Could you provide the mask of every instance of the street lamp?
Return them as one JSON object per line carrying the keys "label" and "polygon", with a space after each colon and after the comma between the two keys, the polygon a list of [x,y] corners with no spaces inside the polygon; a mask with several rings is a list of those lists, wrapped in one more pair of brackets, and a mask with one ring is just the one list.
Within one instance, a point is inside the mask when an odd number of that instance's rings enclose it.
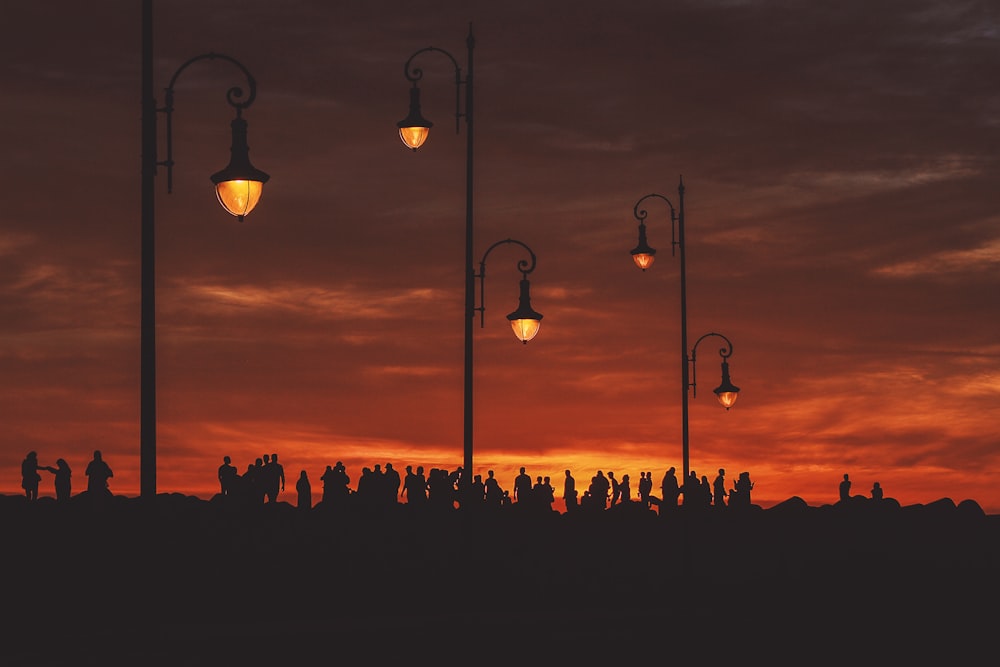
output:
{"label": "street lamp", "polygon": [[518,244],[528,251],[530,258],[530,263],[523,259],[518,261],[518,268],[522,273],[522,278],[520,282],[519,308],[507,315],[516,337],[525,344],[536,336],[543,316],[531,308],[530,297],[530,282],[526,276],[534,270],[536,263],[536,257],[534,253],[527,245],[520,241],[512,239],[506,239],[495,243],[486,250],[480,263],[480,271],[474,276],[480,279],[480,306],[473,310],[480,312],[481,328],[485,326],[484,322],[485,304],[485,263],[488,256],[493,249],[504,244]]}
{"label": "street lamp", "polygon": [[655,198],[663,201],[669,206],[672,230],[672,250],[679,253],[680,273],[681,350],[682,421],[682,439],[683,481],[686,482],[689,474],[689,388],[696,397],[695,370],[697,345],[705,338],[715,336],[722,338],[727,346],[719,350],[722,358],[722,381],[714,391],[719,401],[727,410],[733,406],[740,390],[730,380],[728,360],[732,353],[732,345],[726,336],[714,332],[706,334],[697,340],[688,357],[686,274],[684,213],[684,184],[681,178],[678,187],[679,208],[675,209],[673,203],[663,195],[651,194],[645,195],[636,202],[633,212],[635,218],[639,221],[637,246],[630,251],[637,267],[644,271],[653,264],[656,250],[647,243],[645,220],[648,212],[640,207],[645,200]]}
{"label": "street lamp", "polygon": [[[463,80],[461,67],[455,57],[447,51],[436,47],[425,47],[413,53],[404,64],[404,76],[413,84],[410,93],[410,108],[407,117],[397,123],[400,136],[406,146],[415,151],[426,141],[432,123],[423,118],[420,108],[420,92],[418,84],[423,75],[423,70],[411,65],[416,57],[428,52],[437,52],[447,57],[454,65],[456,94],[456,134],[460,131],[461,118],[466,122],[466,212],[465,235],[465,305],[464,352],[464,457],[463,470],[470,480],[473,473],[473,431],[472,408],[473,328],[472,323],[475,313],[473,246],[473,53],[475,42],[471,23],[466,41],[468,70]],[[463,85],[465,106],[463,112],[460,104]]]}
{"label": "street lamp", "polygon": [[[140,497],[151,498],[156,496],[156,358],[155,335],[155,228],[154,183],[157,166],[166,167],[168,194],[172,192],[172,122],[174,86],[180,74],[192,64],[202,60],[225,60],[239,68],[247,78],[248,92],[246,98],[241,87],[230,87],[226,94],[227,102],[237,111],[231,126],[230,164],[211,176],[219,203],[240,221],[255,208],[260,198],[263,184],[270,176],[252,166],[248,157],[247,124],[241,112],[253,103],[256,95],[256,82],[246,68],[232,57],[216,53],[201,54],[190,59],[178,67],[165,91],[165,105],[159,108],[153,93],[152,0],[143,0],[142,17],[141,91],[142,99],[141,144],[141,331]],[[163,162],[157,159],[157,113],[166,114],[166,140],[167,158]]]}

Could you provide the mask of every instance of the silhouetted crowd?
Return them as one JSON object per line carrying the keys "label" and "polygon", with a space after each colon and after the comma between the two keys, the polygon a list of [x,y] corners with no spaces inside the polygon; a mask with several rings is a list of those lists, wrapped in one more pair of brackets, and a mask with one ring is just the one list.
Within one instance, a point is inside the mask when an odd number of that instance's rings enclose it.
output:
{"label": "silhouetted crowd", "polygon": [[[555,512],[556,489],[549,476],[531,477],[522,465],[509,490],[504,488],[491,469],[485,478],[477,474],[469,480],[460,466],[453,470],[407,465],[402,475],[389,463],[363,467],[354,487],[343,461],[333,465],[328,465],[320,477],[322,491],[318,502],[314,503],[311,483],[305,470],[301,471],[295,485],[297,507],[303,509],[348,507],[375,509],[393,506],[403,502],[416,508],[455,509],[491,509],[511,506],[545,512]],[[562,498],[567,513],[601,511],[621,506],[634,506],[663,513],[678,508],[743,508],[752,506],[751,495],[754,484],[748,472],[741,472],[729,489],[725,469],[719,468],[713,480],[692,470],[684,481],[679,480],[675,467],[669,467],[656,488],[652,471],[641,471],[634,496],[630,475],[597,470],[581,494],[571,470],[567,469],[562,484]],[[286,481],[284,467],[275,452],[257,457],[241,475],[229,456],[225,456],[217,472],[221,498],[226,502],[249,506],[278,502]],[[72,495],[72,471],[65,459],[58,458],[55,466],[40,465],[36,451],[30,451],[21,464],[22,487],[29,502],[37,499],[43,470],[53,474],[56,500],[68,500]],[[88,479],[86,493],[91,496],[111,496],[109,481],[114,474],[98,449],[84,471]],[[838,488],[840,502],[851,500],[851,480],[845,472]],[[870,492],[870,499],[880,502],[885,497],[881,485],[876,480]]]}
{"label": "silhouetted crowd", "polygon": [[[530,476],[524,466],[520,470],[506,490],[490,469],[485,478],[477,473],[469,480],[461,466],[453,470],[407,465],[402,475],[391,462],[363,467],[353,489],[351,477],[341,460],[328,466],[319,478],[322,484],[321,496],[314,505],[311,482],[306,471],[301,471],[295,485],[298,507],[304,509],[316,507],[333,508],[349,506],[374,509],[392,506],[404,502],[412,507],[490,509],[513,506],[544,512],[555,512],[556,488],[550,476]],[[598,470],[580,495],[571,471],[567,469],[562,484],[562,497],[567,512],[593,512],[627,505],[663,511],[678,507],[750,507],[753,485],[748,472],[741,472],[732,487],[728,489],[725,470],[720,468],[713,482],[691,470],[683,484],[678,478],[675,467],[670,467],[659,482],[657,495],[652,471],[641,472],[634,495],[630,475],[616,476],[614,472]],[[284,491],[285,475],[276,453],[257,458],[241,476],[227,455],[218,470],[221,497],[252,505],[277,501],[279,493]]]}

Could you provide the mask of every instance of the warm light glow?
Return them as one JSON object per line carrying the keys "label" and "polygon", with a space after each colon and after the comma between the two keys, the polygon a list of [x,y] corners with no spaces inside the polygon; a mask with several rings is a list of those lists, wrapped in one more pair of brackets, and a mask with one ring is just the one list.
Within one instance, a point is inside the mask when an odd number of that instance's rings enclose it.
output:
{"label": "warm light glow", "polygon": [[720,392],[717,394],[720,404],[728,410],[730,408],[735,404],[739,392],[727,391],[725,392]]}
{"label": "warm light glow", "polygon": [[655,258],[654,254],[644,253],[634,253],[632,256],[636,266],[644,271],[647,268],[652,265]]}
{"label": "warm light glow", "polygon": [[540,320],[536,319],[516,319],[511,321],[511,325],[514,332],[518,339],[526,343],[536,336],[540,327]]}
{"label": "warm light glow", "polygon": [[240,221],[255,208],[262,194],[263,182],[251,180],[230,180],[219,182],[216,186],[216,193],[219,201],[228,212],[237,217]]}
{"label": "warm light glow", "polygon": [[418,149],[426,140],[429,133],[429,127],[424,127],[416,126],[414,127],[399,127],[399,133],[400,137],[406,146],[414,150]]}

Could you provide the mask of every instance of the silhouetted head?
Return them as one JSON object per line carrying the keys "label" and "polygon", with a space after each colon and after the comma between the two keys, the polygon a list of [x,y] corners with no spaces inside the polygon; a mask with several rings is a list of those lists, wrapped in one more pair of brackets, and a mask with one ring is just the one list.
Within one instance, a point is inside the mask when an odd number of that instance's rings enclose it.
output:
{"label": "silhouetted head", "polygon": [[523,474],[525,473],[526,469],[523,465],[521,468],[520,466],[520,473]]}
{"label": "silhouetted head", "polygon": [[278,455],[275,453],[273,453],[272,452],[271,457],[272,462],[277,462],[278,458]]}
{"label": "silhouetted head", "polygon": [[565,475],[568,477],[571,476],[571,471],[568,469],[566,469],[565,471]]}
{"label": "silhouetted head", "polygon": [[231,459],[230,456],[226,455],[228,456],[224,456],[224,462],[225,464],[229,464],[231,463]]}
{"label": "silhouetted head", "polygon": [[102,458],[102,454],[100,450],[95,450],[94,453],[94,459],[97,460],[101,460]]}
{"label": "silhouetted head", "polygon": [[494,478],[495,473],[494,470],[488,470],[488,477],[490,478]]}
{"label": "silhouetted head", "polygon": [[68,463],[63,458],[59,458],[57,461],[57,467],[61,469],[69,469]]}
{"label": "silhouetted head", "polygon": [[34,451],[30,451],[26,456],[27,459],[36,459],[38,454]]}
{"label": "silhouetted head", "polygon": [[725,470],[722,468],[721,467],[718,471],[719,475],[723,475],[725,474]]}

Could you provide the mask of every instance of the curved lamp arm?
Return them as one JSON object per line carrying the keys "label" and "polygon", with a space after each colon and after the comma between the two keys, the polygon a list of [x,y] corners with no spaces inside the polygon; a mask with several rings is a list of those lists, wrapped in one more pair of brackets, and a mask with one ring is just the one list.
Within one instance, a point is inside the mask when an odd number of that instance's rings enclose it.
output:
{"label": "curved lamp arm", "polygon": [[631,252],[634,261],[641,270],[645,271],[653,262],[656,250],[648,245],[646,238],[646,228],[645,221],[648,214],[646,210],[639,207],[648,199],[655,198],[663,200],[669,206],[672,232],[672,255],[679,243],[676,229],[677,217],[676,210],[672,202],[663,195],[653,193],[644,196],[637,201],[633,209],[633,215],[639,222],[638,233],[639,237],[637,246]]}
{"label": "curved lamp arm", "polygon": [[722,339],[725,343],[719,350],[719,354],[722,360],[721,364],[722,370],[722,379],[720,386],[713,390],[720,402],[727,410],[735,403],[740,389],[731,383],[729,372],[728,358],[732,355],[733,349],[731,341],[721,333],[711,332],[700,336],[692,347],[691,354],[688,360],[691,365],[691,380],[688,386],[692,389],[692,393],[696,398],[696,352],[699,343],[706,338],[715,336]]}
{"label": "curved lamp arm", "polygon": [[167,192],[172,193],[172,169],[174,162],[172,155],[172,114],[174,110],[174,87],[181,73],[194,63],[203,60],[213,60],[220,59],[231,63],[241,70],[247,79],[248,93],[246,99],[242,100],[244,92],[240,86],[233,86],[226,91],[226,99],[229,104],[236,109],[236,119],[241,119],[242,110],[248,108],[254,101],[256,97],[256,82],[254,78],[244,65],[228,55],[211,52],[193,57],[181,65],[173,75],[168,86],[165,90],[165,105],[155,110],[166,115],[166,136],[167,160],[155,163],[167,168]]}
{"label": "curved lamp arm", "polygon": [[520,297],[518,309],[507,315],[516,336],[525,344],[537,334],[543,316],[532,309],[530,302],[530,282],[527,277],[536,267],[536,255],[524,242],[509,238],[493,244],[486,250],[481,260],[479,273],[474,273],[472,277],[480,279],[480,306],[473,306],[473,310],[480,312],[481,328],[485,326],[484,322],[485,304],[485,265],[488,255],[498,246],[508,244],[517,244],[524,248],[529,254],[530,260],[523,259],[519,260],[517,266],[522,275],[520,283]]}
{"label": "curved lamp arm", "polygon": [[[420,49],[413,53],[404,64],[404,76],[412,83],[408,116],[397,123],[401,138],[406,145],[415,151],[423,144],[433,123],[423,117],[420,104],[420,91],[418,83],[423,77],[423,69],[414,65],[413,61],[422,54],[429,52],[437,52],[448,58],[454,67],[455,75],[455,105],[456,133],[460,132],[460,120],[465,117],[467,124],[471,117],[471,101],[469,92],[471,88],[471,56],[475,41],[470,23],[467,45],[469,53],[469,72],[465,78],[462,77],[462,69],[457,60],[451,53],[443,49],[431,46]],[[466,111],[461,110],[461,88],[466,85]]]}

